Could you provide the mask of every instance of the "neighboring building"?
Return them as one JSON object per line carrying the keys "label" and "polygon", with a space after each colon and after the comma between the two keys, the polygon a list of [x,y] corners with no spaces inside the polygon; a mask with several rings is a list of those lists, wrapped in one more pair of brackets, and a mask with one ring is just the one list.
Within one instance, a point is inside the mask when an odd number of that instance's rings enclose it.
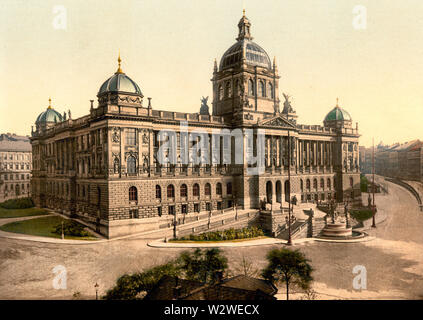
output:
{"label": "neighboring building", "polygon": [[[413,140],[402,144],[398,143],[391,145],[384,145],[380,143],[374,150],[374,158],[375,174],[388,177],[406,180],[423,181],[423,143],[419,140]],[[366,148],[361,150],[361,157],[363,153],[366,155],[361,165],[361,171],[364,173],[372,173],[373,153],[373,148]]]}
{"label": "neighboring building", "polygon": [[205,284],[200,282],[182,279],[176,277],[166,276],[162,277],[154,288],[145,296],[144,300],[277,300],[274,296],[277,292],[277,288],[272,283],[268,281],[243,275],[239,275],[231,278],[221,280],[213,284]]}
{"label": "neighboring building", "polygon": [[16,198],[27,197],[31,195],[30,181],[32,166],[31,146],[29,136],[19,136],[15,134],[6,133],[8,134],[0,134],[0,202]]}
{"label": "neighboring building", "polygon": [[[32,133],[33,159],[33,187],[34,200],[38,206],[51,208],[83,219],[109,238],[149,230],[155,230],[171,221],[174,214],[196,215],[200,212],[219,210],[237,205],[245,209],[258,209],[262,200],[287,206],[288,194],[304,201],[326,200],[335,198],[339,201],[361,202],[358,140],[359,136],[357,128],[353,128],[351,116],[337,104],[326,116],[322,125],[297,125],[297,116],[286,94],[281,113],[280,109],[278,68],[263,49],[252,41],[250,23],[244,14],[238,25],[239,33],[236,43],[225,52],[218,67],[216,60],[212,79],[213,90],[212,113],[208,116],[207,99],[203,99],[202,114],[153,110],[150,97],[146,106],[140,87],[121,70],[119,57],[119,69],[99,87],[97,107],[91,102],[90,114],[77,119],[66,118],[49,106],[36,120],[36,130]],[[180,145],[189,145],[192,154],[194,131],[200,129],[206,131],[208,136],[204,141],[211,150],[219,150],[218,165],[213,159],[206,163],[184,163]],[[158,149],[164,144],[158,140],[160,130],[173,130],[177,133],[168,141],[178,146],[175,157],[177,164],[163,165],[158,162]],[[233,140],[220,137],[213,145],[211,137],[214,129],[241,129],[244,152],[235,155]],[[265,155],[265,171],[259,175],[248,174],[250,166],[245,160],[247,155],[256,154],[258,149],[263,147]],[[266,131],[263,143],[247,144],[246,133],[248,129]],[[235,165],[233,159],[240,155],[244,163]],[[181,129],[181,122],[186,124],[189,135]],[[291,185],[287,179],[290,166]]]}

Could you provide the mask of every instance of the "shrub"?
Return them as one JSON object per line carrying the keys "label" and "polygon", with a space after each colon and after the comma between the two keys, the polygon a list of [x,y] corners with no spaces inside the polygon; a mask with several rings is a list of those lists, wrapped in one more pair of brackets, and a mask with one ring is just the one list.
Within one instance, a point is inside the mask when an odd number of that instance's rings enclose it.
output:
{"label": "shrub", "polygon": [[21,198],[17,199],[11,199],[6,201],[2,203],[0,203],[0,207],[7,209],[23,209],[30,208],[34,207],[34,204],[31,198]]}
{"label": "shrub", "polygon": [[254,226],[252,227],[247,227],[240,229],[236,229],[232,228],[222,231],[218,231],[208,232],[197,235],[192,234],[186,237],[182,237],[175,240],[177,241],[185,240],[196,241],[216,241],[229,240],[244,239],[253,238],[257,237],[264,236],[264,232],[260,229]]}
{"label": "shrub", "polygon": [[[63,231],[64,235],[80,237],[85,237],[91,235],[84,228],[84,226],[77,222],[72,220],[64,220],[63,223]],[[60,234],[62,234],[62,223],[55,225],[53,233]]]}

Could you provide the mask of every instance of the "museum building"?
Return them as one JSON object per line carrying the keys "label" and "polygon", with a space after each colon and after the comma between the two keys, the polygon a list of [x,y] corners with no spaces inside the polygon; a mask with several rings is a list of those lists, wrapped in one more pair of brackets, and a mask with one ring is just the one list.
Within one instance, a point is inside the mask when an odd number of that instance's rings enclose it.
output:
{"label": "museum building", "polygon": [[[324,201],[334,199],[339,202],[361,202],[359,160],[359,136],[357,126],[353,128],[351,115],[337,103],[324,118],[323,125],[304,125],[297,123],[297,115],[286,93],[281,106],[279,95],[279,74],[275,59],[271,61],[266,51],[253,41],[250,22],[244,14],[238,24],[239,32],[235,43],[223,54],[219,66],[215,60],[212,78],[213,93],[211,114],[205,98],[199,113],[170,112],[153,108],[151,98],[146,101],[138,84],[122,71],[120,55],[118,70],[99,87],[97,106],[92,99],[89,114],[77,119],[72,119],[71,112],[61,114],[50,105],[38,116],[31,136],[33,169],[31,184],[33,198],[37,206],[49,208],[79,218],[109,238],[157,229],[176,215],[197,215],[236,206],[245,209],[258,210],[264,202],[288,206],[289,194],[301,201]],[[264,173],[253,175],[248,173],[249,163],[233,163],[235,156],[233,139],[217,139],[219,145],[213,145],[211,137],[213,130],[220,129],[261,130],[265,133],[264,144],[265,160]],[[186,124],[189,134],[200,129],[208,133],[208,145],[210,149],[217,148],[230,154],[232,162],[215,164],[211,159],[206,163],[185,163],[180,160],[184,143],[191,148],[195,147],[191,140],[181,132],[181,123]],[[174,131],[177,163],[164,165],[159,162],[157,154],[162,142],[158,137],[161,130]],[[243,154],[257,154],[257,144],[243,143]]]}

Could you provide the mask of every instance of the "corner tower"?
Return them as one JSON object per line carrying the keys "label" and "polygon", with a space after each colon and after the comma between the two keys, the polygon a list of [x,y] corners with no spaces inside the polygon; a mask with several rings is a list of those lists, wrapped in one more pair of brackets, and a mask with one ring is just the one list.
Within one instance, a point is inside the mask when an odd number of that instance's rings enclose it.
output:
{"label": "corner tower", "polygon": [[220,61],[219,68],[215,60],[212,82],[213,84],[213,115],[224,116],[227,122],[238,123],[248,122],[255,123],[266,116],[279,113],[279,98],[278,94],[279,78],[275,60],[272,65],[271,61],[266,51],[253,41],[251,33],[251,24],[249,20],[245,15],[245,9],[243,15],[238,24],[239,31],[236,43],[225,52]]}

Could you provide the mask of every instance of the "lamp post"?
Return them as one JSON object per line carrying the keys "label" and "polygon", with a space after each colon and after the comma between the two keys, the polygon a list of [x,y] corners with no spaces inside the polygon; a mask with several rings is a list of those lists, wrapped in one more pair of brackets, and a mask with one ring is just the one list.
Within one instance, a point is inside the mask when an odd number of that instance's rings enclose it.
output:
{"label": "lamp post", "polygon": [[288,131],[288,206],[289,204],[288,210],[288,240],[287,245],[292,245],[291,230],[291,192],[290,188],[291,184],[291,177],[290,173],[291,169],[291,144],[290,131]]}
{"label": "lamp post", "polygon": [[210,229],[210,223],[212,211],[211,207],[211,205],[209,209],[208,224],[208,229]]}
{"label": "lamp post", "polygon": [[236,221],[238,217],[237,206],[237,199],[234,194],[233,199],[233,201],[236,213],[235,218]]}
{"label": "lamp post", "polygon": [[373,213],[372,222],[372,228],[376,228],[375,216],[376,212],[375,201],[375,158],[374,141],[374,137],[373,139],[373,143],[372,162],[372,186],[373,202],[372,209]]}
{"label": "lamp post", "polygon": [[98,290],[99,286],[97,282],[96,283],[94,286],[96,291],[96,300],[98,300]]}
{"label": "lamp post", "polygon": [[173,238],[176,239],[177,237],[177,222],[176,209],[174,206],[174,214],[173,229]]}

